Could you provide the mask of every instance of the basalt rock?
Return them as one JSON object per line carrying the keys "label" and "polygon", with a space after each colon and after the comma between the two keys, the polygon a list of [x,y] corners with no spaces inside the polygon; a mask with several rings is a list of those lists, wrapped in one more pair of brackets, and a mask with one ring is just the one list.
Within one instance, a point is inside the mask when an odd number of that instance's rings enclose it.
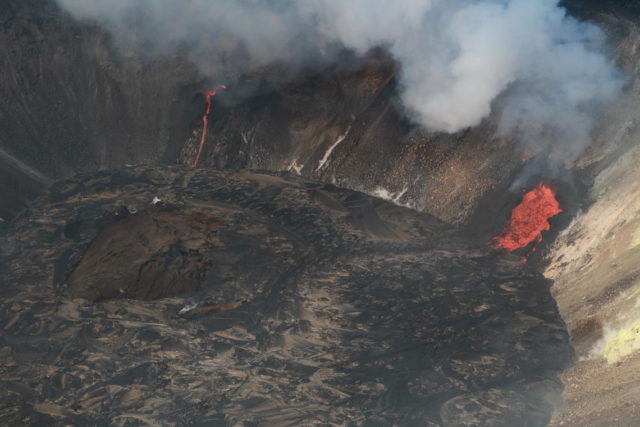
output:
{"label": "basalt rock", "polygon": [[572,356],[567,333],[549,291],[549,282],[520,264],[516,257],[498,257],[487,248],[468,242],[457,230],[434,218],[360,193],[283,174],[141,167],[81,177],[54,185],[49,194],[15,220],[1,242],[0,357],[0,424],[224,425],[545,425],[562,389],[557,377]]}
{"label": "basalt rock", "polygon": [[[109,298],[123,298],[154,299],[196,291],[205,286],[212,292],[215,287],[216,298],[235,297],[251,298],[264,288],[264,284],[274,279],[297,261],[292,242],[284,235],[266,227],[240,210],[229,207],[210,208],[203,212],[199,210],[169,208],[158,206],[135,214],[102,229],[90,246],[68,281],[72,294],[93,301]],[[282,254],[292,252],[291,256],[283,258]]]}
{"label": "basalt rock", "polygon": [[146,212],[126,219],[103,230],[90,247],[79,265],[69,279],[70,286],[74,294],[94,301],[118,296],[135,298],[150,299],[197,290],[200,285],[200,277],[205,264],[205,258],[200,253],[223,245],[215,235],[223,223],[214,216],[195,213],[180,214],[171,212]]}

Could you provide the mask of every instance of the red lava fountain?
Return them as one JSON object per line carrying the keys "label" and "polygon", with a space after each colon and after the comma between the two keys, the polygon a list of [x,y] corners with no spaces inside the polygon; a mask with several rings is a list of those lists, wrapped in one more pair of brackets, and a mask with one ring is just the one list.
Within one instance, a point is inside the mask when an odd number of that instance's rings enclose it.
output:
{"label": "red lava fountain", "polygon": [[215,88],[211,90],[204,92],[203,95],[207,104],[207,109],[206,107],[205,113],[202,118],[203,123],[203,127],[196,157],[193,162],[190,166],[190,168],[194,169],[198,165],[208,130],[208,119],[211,111],[212,103],[212,99],[217,93],[218,89],[227,89],[226,85],[220,85]]}
{"label": "red lava fountain", "polygon": [[[511,251],[525,247],[535,240],[542,241],[541,231],[551,230],[548,220],[562,212],[559,202],[557,201],[555,191],[543,183],[541,183],[535,188],[524,195],[522,201],[517,207],[513,209],[511,218],[507,224],[502,235],[494,238],[489,242],[490,246],[496,249],[504,249]],[[523,258],[523,262],[526,262],[526,258]]]}

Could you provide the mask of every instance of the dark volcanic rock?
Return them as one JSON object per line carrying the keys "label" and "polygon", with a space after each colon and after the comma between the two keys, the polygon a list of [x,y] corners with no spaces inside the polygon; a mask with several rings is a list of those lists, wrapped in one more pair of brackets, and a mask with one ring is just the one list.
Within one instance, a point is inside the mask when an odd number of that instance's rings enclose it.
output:
{"label": "dark volcanic rock", "polygon": [[70,278],[69,283],[73,294],[93,301],[106,298],[125,297],[151,299],[197,290],[200,285],[200,277],[206,261],[199,251],[207,251],[222,245],[215,235],[224,223],[214,216],[197,213],[182,215],[171,212],[148,212],[132,216],[104,229],[95,240]]}
{"label": "dark volcanic rock", "polygon": [[283,175],[202,170],[134,168],[84,177],[55,185],[47,198],[15,220],[1,243],[0,362],[0,423],[10,425],[37,424],[98,424],[108,419],[110,425],[328,425],[543,425],[548,421],[561,387],[556,378],[571,356],[568,337],[549,291],[549,282],[523,268],[515,257],[497,258],[485,248],[468,243],[456,230],[429,216],[358,193]]}
{"label": "dark volcanic rock", "polygon": [[[93,301],[113,297],[151,299],[182,294],[200,289],[204,285],[210,293],[215,292],[217,298],[243,297],[247,299],[262,291],[266,283],[275,279],[297,261],[291,240],[276,229],[268,227],[234,207],[211,207],[204,212],[197,210],[156,207],[130,216],[104,228],[93,242],[68,281],[72,294]],[[287,258],[282,255],[291,252]]]}

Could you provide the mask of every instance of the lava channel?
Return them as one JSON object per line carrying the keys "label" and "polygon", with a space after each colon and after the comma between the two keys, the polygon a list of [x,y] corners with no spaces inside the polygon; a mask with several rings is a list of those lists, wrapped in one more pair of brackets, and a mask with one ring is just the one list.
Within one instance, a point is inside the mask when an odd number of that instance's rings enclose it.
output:
{"label": "lava channel", "polygon": [[[512,210],[511,218],[507,224],[502,235],[493,238],[488,244],[495,249],[505,249],[510,252],[525,247],[534,241],[542,241],[542,231],[550,230],[549,219],[563,212],[557,199],[555,191],[543,183],[539,183],[537,187],[525,194],[520,204]],[[522,258],[522,262],[526,262],[526,258]]]}
{"label": "lava channel", "polygon": [[205,113],[202,118],[203,126],[198,148],[197,154],[193,162],[190,166],[190,168],[194,169],[198,165],[200,158],[204,145],[208,130],[208,119],[211,112],[212,104],[212,99],[217,93],[218,89],[227,89],[227,85],[220,85],[215,88],[211,90],[202,93],[208,106],[206,107]]}

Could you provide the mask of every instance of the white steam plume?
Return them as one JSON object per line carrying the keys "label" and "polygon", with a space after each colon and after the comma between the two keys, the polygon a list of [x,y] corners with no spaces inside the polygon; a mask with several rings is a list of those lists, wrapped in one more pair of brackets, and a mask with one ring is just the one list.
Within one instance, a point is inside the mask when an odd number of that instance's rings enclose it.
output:
{"label": "white steam plume", "polygon": [[186,44],[194,54],[193,58],[205,73],[214,70],[221,54],[240,45],[253,66],[275,61],[303,63],[318,55],[318,36],[361,53],[378,46],[386,47],[402,66],[400,79],[403,100],[410,116],[431,130],[453,133],[478,124],[492,113],[497,98],[501,95],[499,131],[504,134],[518,133],[525,140],[543,139],[563,145],[559,151],[564,160],[574,160],[588,142],[596,110],[619,93],[623,82],[620,75],[604,53],[604,36],[596,26],[567,17],[556,0],[341,0],[57,0],[77,18],[95,20],[104,24],[121,40],[137,40],[156,52],[170,53],[170,49]]}

